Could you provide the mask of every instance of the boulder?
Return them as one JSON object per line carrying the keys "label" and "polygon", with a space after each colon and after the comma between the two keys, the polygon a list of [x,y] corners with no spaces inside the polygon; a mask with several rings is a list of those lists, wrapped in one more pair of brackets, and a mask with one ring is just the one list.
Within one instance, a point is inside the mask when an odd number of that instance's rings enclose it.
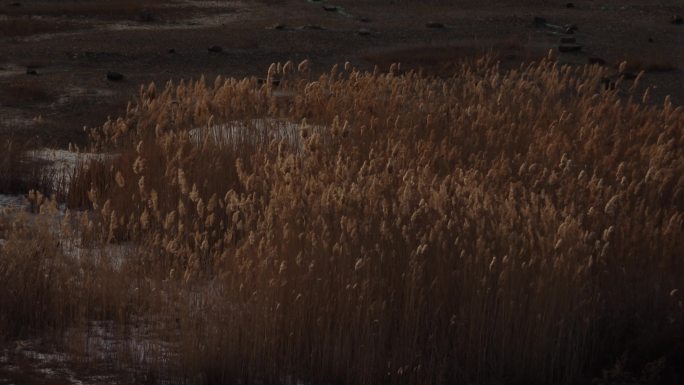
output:
{"label": "boulder", "polygon": [[124,75],[118,72],[112,71],[108,71],[106,75],[107,80],[112,81],[121,81],[124,79]]}
{"label": "boulder", "polygon": [[547,20],[545,18],[539,17],[534,17],[533,21],[533,25],[538,26],[544,26],[547,24]]}
{"label": "boulder", "polygon": [[155,21],[156,18],[154,14],[149,10],[146,9],[142,11],[139,16],[139,20],[142,22],[151,22]]}
{"label": "boulder", "polygon": [[625,80],[633,80],[637,78],[637,74],[631,72],[625,71],[627,72],[622,72],[618,75],[621,77]]}
{"label": "boulder", "polygon": [[300,28],[300,29],[305,30],[325,30],[325,28],[321,26],[317,25],[305,25],[301,27]]}
{"label": "boulder", "polygon": [[582,50],[582,46],[577,44],[562,44],[558,46],[558,51],[564,53],[574,52],[578,52]]}
{"label": "boulder", "polygon": [[426,23],[426,26],[427,28],[442,29],[446,27],[444,23],[430,21]]}

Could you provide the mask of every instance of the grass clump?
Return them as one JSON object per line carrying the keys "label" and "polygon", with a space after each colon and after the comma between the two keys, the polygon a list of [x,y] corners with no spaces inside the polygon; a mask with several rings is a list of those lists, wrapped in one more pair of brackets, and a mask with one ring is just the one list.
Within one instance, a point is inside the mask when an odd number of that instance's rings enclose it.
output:
{"label": "grass clump", "polygon": [[400,72],[395,64],[388,73],[358,71],[346,65],[312,79],[307,64],[273,64],[264,83],[255,78],[189,82],[144,87],[126,115],[90,132],[94,148],[114,149],[122,155],[84,168],[70,185],[69,205],[93,210],[79,236],[90,244],[135,244],[141,249],[126,259],[149,289],[143,315],[151,319],[173,319],[163,327],[175,350],[178,375],[191,383],[303,382],[344,384],[575,383],[596,376],[608,381],[630,374],[654,382],[680,380],[684,314],[681,298],[684,242],[684,112],[667,101],[661,106],[645,105],[634,95],[628,99],[602,87],[603,68],[562,66],[549,59],[505,72],[486,59],[461,65],[453,78],[435,78]]}

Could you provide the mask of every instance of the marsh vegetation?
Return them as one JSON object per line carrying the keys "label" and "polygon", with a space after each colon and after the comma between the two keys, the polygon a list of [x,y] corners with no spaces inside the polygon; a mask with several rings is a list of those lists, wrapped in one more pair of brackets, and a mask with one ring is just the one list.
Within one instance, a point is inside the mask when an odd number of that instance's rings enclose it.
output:
{"label": "marsh vegetation", "polygon": [[[392,65],[389,71],[364,72],[342,64],[320,76],[312,76],[307,62],[271,65],[266,80],[223,78],[144,86],[125,114],[89,131],[89,151],[117,154],[85,163],[73,176],[59,203],[33,191],[29,197],[33,214],[5,214],[0,223],[0,335],[6,340],[47,335],[59,341],[97,321],[113,323],[123,339],[142,325],[167,346],[143,355],[121,354],[116,357],[150,376],[180,383],[437,384],[569,384],[595,379],[600,383],[673,383],[681,379],[684,353],[684,152],[684,111],[668,102],[656,105],[630,85],[605,90],[603,67],[559,65],[552,58],[506,71],[487,58],[461,64],[449,78],[430,77]],[[83,352],[88,343],[72,339],[65,346]]]}

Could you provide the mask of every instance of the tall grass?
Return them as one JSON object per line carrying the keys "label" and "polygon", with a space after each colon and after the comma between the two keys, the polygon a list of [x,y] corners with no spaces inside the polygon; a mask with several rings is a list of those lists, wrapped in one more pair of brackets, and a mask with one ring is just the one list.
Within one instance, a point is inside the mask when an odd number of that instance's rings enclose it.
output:
{"label": "tall grass", "polygon": [[12,132],[0,132],[0,194],[9,194],[26,193],[32,189],[38,189],[47,194],[51,193],[53,189],[52,182],[53,175],[43,172],[41,162],[31,158],[26,154],[36,146],[31,140],[22,137]]}
{"label": "tall grass", "polygon": [[[124,116],[90,132],[94,149],[117,149],[120,157],[91,165],[71,181],[69,205],[93,210],[78,233],[88,243],[134,243],[143,251],[125,260],[150,287],[146,316],[174,320],[167,336],[175,345],[179,377],[191,383],[305,382],[338,384],[575,383],[604,373],[607,379],[626,373],[655,382],[682,379],[681,357],[684,341],[682,286],[684,239],[684,112],[667,101],[661,107],[647,104],[648,95],[624,95],[602,87],[603,68],[562,66],[549,59],[505,72],[486,59],[464,64],[451,79],[423,77],[411,72],[360,72],[347,65],[312,79],[307,63],[271,66],[267,77],[280,79],[280,90],[254,79],[221,79],[144,87]],[[192,129],[222,125],[233,128],[227,141]],[[300,122],[295,136],[272,131],[293,128],[278,121]],[[266,118],[272,130],[254,129],[256,119]],[[120,296],[135,296],[133,288],[121,289]]]}

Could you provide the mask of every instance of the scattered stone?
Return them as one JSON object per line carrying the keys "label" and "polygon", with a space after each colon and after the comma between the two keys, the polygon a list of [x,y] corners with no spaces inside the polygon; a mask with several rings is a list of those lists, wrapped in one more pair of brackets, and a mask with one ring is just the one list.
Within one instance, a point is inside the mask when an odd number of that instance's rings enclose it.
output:
{"label": "scattered stone", "polygon": [[566,3],[566,8],[575,8],[575,4],[571,2],[567,2],[569,3]]}
{"label": "scattered stone", "polygon": [[426,26],[427,28],[442,29],[446,27],[444,23],[430,21],[426,23]]}
{"label": "scattered stone", "polygon": [[370,19],[366,17],[363,17],[358,20],[363,23],[367,23],[371,22],[371,19]]}
{"label": "scattered stone", "polygon": [[573,44],[560,44],[558,48],[559,52],[567,53],[572,52],[578,52],[582,50],[582,46],[581,45]]}
{"label": "scattered stone", "polygon": [[26,74],[29,75],[38,75],[38,73],[36,69],[31,68],[27,68],[26,70]]}
{"label": "scattered stone", "polygon": [[676,25],[680,25],[684,24],[684,20],[681,15],[673,15],[671,21],[671,23]]}
{"label": "scattered stone", "polygon": [[120,81],[124,79],[124,75],[118,72],[112,71],[108,71],[106,76],[107,80],[112,81]]}
{"label": "scattered stone", "polygon": [[362,36],[370,36],[372,34],[371,31],[365,28],[364,28],[357,30],[357,35]]}
{"label": "scattered stone", "polygon": [[606,65],[606,61],[604,59],[597,57],[589,57],[588,59],[588,63],[594,65],[592,64],[597,64],[602,66],[605,65]]}
{"label": "scattered stone", "polygon": [[651,37],[649,37],[648,40],[649,43],[653,43],[654,41],[655,40]]}
{"label": "scattered stone", "polygon": [[277,30],[283,30],[285,29],[285,25],[280,23],[278,23],[274,25],[273,24],[272,29]]}
{"label": "scattered stone", "polygon": [[560,39],[560,43],[563,44],[575,44],[576,42],[576,38],[574,37],[561,37]]}
{"label": "scattered stone", "polygon": [[326,11],[331,12],[336,12],[338,11],[338,7],[333,5],[323,5],[323,9]]}
{"label": "scattered stone", "polygon": [[175,54],[176,52],[174,48],[172,48],[167,51],[169,54]]}
{"label": "scattered stone", "polygon": [[18,7],[22,5],[20,2],[13,2],[8,5],[15,7]]}
{"label": "scattered stone", "polygon": [[210,53],[219,53],[223,51],[223,49],[221,46],[215,45],[213,45],[209,47],[208,50]]}
{"label": "scattered stone", "polygon": [[146,9],[142,11],[139,16],[139,20],[142,22],[153,22],[156,18],[154,14],[149,10]]}

